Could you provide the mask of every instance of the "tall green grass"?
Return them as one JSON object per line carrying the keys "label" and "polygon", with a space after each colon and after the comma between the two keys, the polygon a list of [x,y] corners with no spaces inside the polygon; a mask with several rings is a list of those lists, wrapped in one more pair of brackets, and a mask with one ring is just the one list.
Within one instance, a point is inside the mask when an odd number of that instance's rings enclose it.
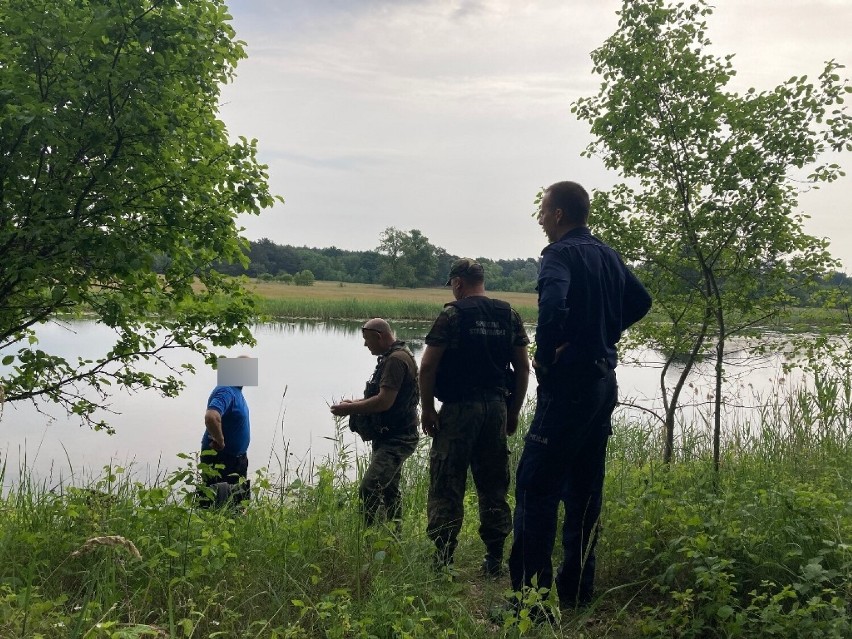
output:
{"label": "tall green grass", "polygon": [[[281,462],[253,477],[254,497],[244,512],[197,510],[192,497],[195,462],[185,455],[182,468],[164,477],[141,483],[126,469],[109,467],[82,487],[61,486],[51,489],[26,477],[0,499],[0,637],[118,638],[123,637],[515,637],[848,637],[852,631],[852,463],[849,423],[841,414],[843,396],[801,388],[767,399],[761,424],[730,427],[721,472],[714,474],[704,438],[693,433],[679,442],[680,458],[673,466],[661,465],[659,432],[648,424],[620,411],[609,451],[607,483],[599,551],[598,600],[585,612],[557,611],[555,621],[538,626],[494,623],[488,611],[505,597],[509,580],[487,581],[477,574],[483,550],[476,534],[478,524],[474,492],[469,490],[455,578],[430,570],[431,547],[424,534],[428,484],[428,441],[424,440],[403,471],[404,518],[401,536],[389,527],[364,528],[359,513],[355,478],[367,462],[338,435],[333,455],[293,469]],[[515,461],[522,445],[517,434],[511,444]]]}
{"label": "tall green grass", "polygon": [[260,298],[260,312],[273,317],[332,319],[361,319],[373,317],[416,319],[434,319],[443,307],[441,303],[405,300],[395,300],[391,301],[363,299],[298,299],[282,298],[276,299]]}
{"label": "tall green grass", "polygon": [[[361,320],[373,317],[381,317],[389,319],[433,320],[442,310],[444,302],[435,302],[399,299],[395,300],[348,298],[350,299],[294,298],[258,298],[259,309],[262,314],[274,318],[308,318],[325,320],[336,319],[350,319]],[[537,315],[537,308],[520,306],[516,308],[523,321],[529,323],[535,322]]]}

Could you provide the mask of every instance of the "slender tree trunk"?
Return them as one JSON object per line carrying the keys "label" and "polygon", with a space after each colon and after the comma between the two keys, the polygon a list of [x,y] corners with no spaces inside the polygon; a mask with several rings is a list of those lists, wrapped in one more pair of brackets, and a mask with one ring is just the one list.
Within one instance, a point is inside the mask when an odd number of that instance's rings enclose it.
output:
{"label": "slender tree trunk", "polygon": [[675,356],[674,352],[669,358],[663,368],[660,378],[660,382],[665,412],[665,432],[664,463],[669,463],[673,460],[674,444],[675,417],[679,404],[679,398],[682,390],[695,363],[706,338],[710,321],[712,316],[708,307],[701,327],[696,337],[684,367],[669,398],[666,391],[665,377]]}
{"label": "slender tree trunk", "polygon": [[724,318],[720,312],[718,318],[720,330],[716,350],[714,414],[713,439],[713,461],[714,471],[718,473],[720,466],[721,413],[722,403],[722,384],[724,377],[724,357],[725,345]]}

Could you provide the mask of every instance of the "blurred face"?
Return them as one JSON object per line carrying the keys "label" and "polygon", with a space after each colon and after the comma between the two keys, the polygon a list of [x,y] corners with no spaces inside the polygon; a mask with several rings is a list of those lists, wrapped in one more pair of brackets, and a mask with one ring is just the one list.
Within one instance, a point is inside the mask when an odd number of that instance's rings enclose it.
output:
{"label": "blurred face", "polygon": [[381,332],[377,330],[362,327],[362,334],[364,341],[364,345],[372,354],[377,356],[382,354],[385,350],[382,346]]}
{"label": "blurred face", "polygon": [[544,231],[549,241],[554,243],[558,238],[558,224],[562,214],[561,209],[554,209],[551,200],[551,195],[548,190],[542,198],[538,215],[538,222]]}

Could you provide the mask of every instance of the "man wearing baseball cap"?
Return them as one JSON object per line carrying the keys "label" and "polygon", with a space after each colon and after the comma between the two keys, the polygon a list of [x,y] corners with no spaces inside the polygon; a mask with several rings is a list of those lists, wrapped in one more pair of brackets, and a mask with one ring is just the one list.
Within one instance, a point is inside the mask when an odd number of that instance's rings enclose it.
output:
{"label": "man wearing baseball cap", "polygon": [[[506,302],[485,296],[484,269],[478,261],[464,258],[454,262],[446,286],[451,286],[455,301],[446,304],[425,339],[426,348],[421,361],[420,376],[423,431],[432,437],[427,533],[436,546],[434,562],[438,569],[452,564],[464,513],[463,504],[468,468],[472,471],[479,502],[480,524],[479,533],[486,550],[482,569],[487,576],[502,575],[504,542],[511,529],[511,512],[506,498],[509,484],[509,465],[507,439],[517,428],[519,413],[527,388],[530,366],[526,348],[529,342],[519,315]],[[514,400],[506,407],[511,377],[515,377]],[[439,413],[435,407],[435,397],[442,403]]]}

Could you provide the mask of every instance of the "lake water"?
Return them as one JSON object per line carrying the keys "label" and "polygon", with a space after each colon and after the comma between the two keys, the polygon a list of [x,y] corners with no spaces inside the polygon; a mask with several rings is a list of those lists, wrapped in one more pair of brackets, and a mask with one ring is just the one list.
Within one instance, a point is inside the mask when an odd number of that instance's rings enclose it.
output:
{"label": "lake water", "polygon": [[[41,405],[42,413],[27,403],[6,404],[0,417],[0,464],[6,463],[4,486],[16,483],[25,467],[32,477],[50,487],[62,483],[86,483],[108,464],[131,465],[142,481],[186,465],[178,453],[195,454],[199,447],[207,398],[216,381],[216,373],[191,354],[174,352],[167,357],[174,364],[187,361],[196,365],[198,372],[185,378],[186,388],[178,398],[164,398],[153,392],[116,394],[111,400],[111,409],[117,414],[105,416],[118,433],[111,435],[86,428],[54,407]],[[260,325],[255,328],[256,346],[219,353],[234,356],[244,354],[258,358],[259,386],[243,389],[251,410],[252,438],[249,454],[250,470],[268,466],[274,475],[284,468],[292,471],[322,460],[333,452],[336,428],[327,406],[342,397],[359,397],[376,361],[364,347],[358,322],[299,321]],[[38,330],[41,349],[71,358],[101,355],[111,336],[109,329],[88,320],[45,325]],[[631,400],[647,408],[658,407],[660,359],[651,350],[630,354],[618,369],[621,400]],[[729,392],[735,397],[771,389],[780,376],[777,361],[739,361],[736,350],[731,353]],[[399,338],[407,340],[419,361],[430,324],[399,320],[393,324]],[[699,369],[689,393],[703,403],[710,388]],[[347,429],[342,440],[360,454],[367,451],[363,443]]]}

